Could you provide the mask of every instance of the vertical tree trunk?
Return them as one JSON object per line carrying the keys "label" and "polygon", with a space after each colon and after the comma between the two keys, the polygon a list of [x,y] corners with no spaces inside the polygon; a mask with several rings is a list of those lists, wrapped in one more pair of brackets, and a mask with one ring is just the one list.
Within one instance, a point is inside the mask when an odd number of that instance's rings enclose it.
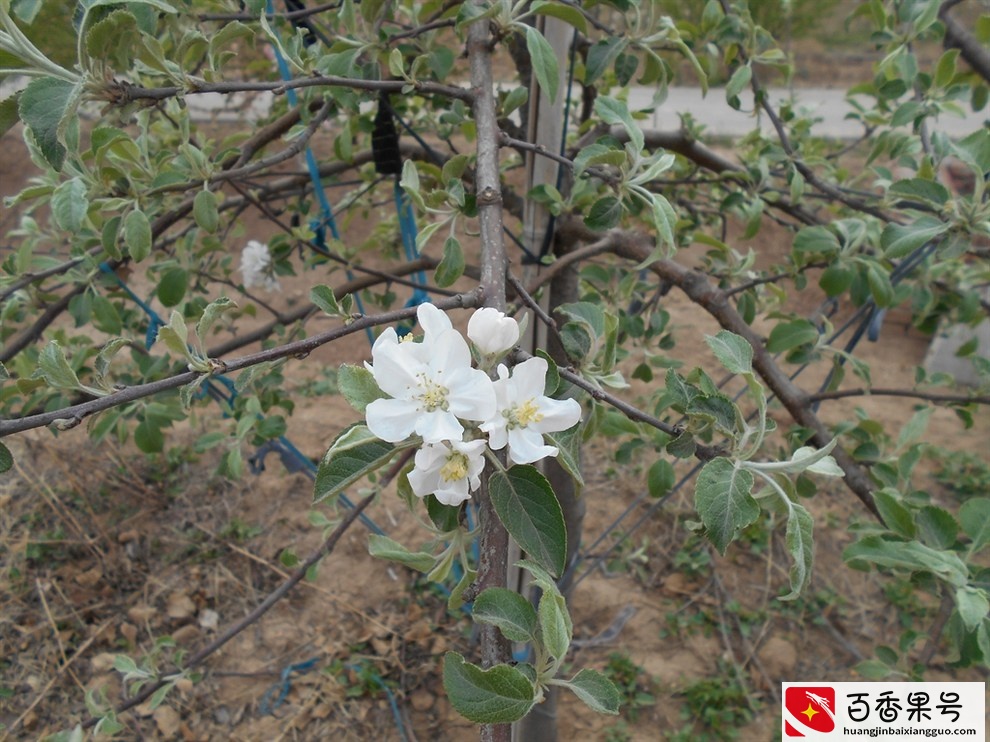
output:
{"label": "vertical tree trunk", "polygon": [[[502,205],[499,168],[498,133],[492,74],[489,24],[487,19],[475,23],[469,28],[467,47],[470,64],[472,86],[476,92],[474,114],[477,130],[476,186],[481,244],[481,282],[486,306],[505,310],[505,274],[507,263],[502,228]],[[479,493],[479,517],[481,530],[478,575],[478,588],[505,587],[509,537],[492,506],[486,481]],[[511,658],[508,643],[496,627],[483,623],[480,628],[481,662],[486,667],[506,662]],[[511,724],[483,724],[480,731],[481,742],[509,742],[511,738]]]}

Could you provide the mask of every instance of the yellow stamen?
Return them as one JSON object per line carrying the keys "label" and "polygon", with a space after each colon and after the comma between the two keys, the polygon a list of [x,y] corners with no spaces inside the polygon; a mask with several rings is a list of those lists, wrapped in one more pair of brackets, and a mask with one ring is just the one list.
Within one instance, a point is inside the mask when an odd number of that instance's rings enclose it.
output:
{"label": "yellow stamen", "polygon": [[444,386],[435,382],[433,379],[427,378],[425,374],[419,374],[420,392],[417,396],[425,411],[433,411],[438,409],[445,410],[448,408],[447,397],[449,390]]}
{"label": "yellow stamen", "polygon": [[541,422],[544,416],[539,410],[533,399],[531,399],[518,406],[513,411],[515,420],[520,427],[525,427],[531,424]]}
{"label": "yellow stamen", "polygon": [[440,470],[440,475],[443,480],[447,482],[457,481],[466,478],[468,474],[468,460],[466,455],[458,452],[452,452],[447,458],[445,463]]}

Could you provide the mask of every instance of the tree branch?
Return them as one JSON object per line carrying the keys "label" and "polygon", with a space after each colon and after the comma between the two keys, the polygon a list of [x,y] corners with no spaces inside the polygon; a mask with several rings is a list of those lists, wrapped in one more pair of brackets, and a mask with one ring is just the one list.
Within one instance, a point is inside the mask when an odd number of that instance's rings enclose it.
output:
{"label": "tree branch", "polygon": [[[754,355],[753,364],[755,369],[788,411],[795,422],[813,431],[812,441],[820,448],[830,443],[834,436],[811,409],[808,395],[798,388],[778,366],[760,338],[731,305],[725,292],[712,285],[704,274],[688,269],[668,259],[652,263],[648,268],[664,279],[677,286],[693,301],[714,317],[722,327],[746,339],[752,347]],[[842,447],[836,446],[832,454],[844,474],[844,482],[870,512],[880,520],[880,516],[872,496],[873,486],[867,474]],[[653,244],[651,238],[615,230],[609,234],[614,241],[614,250],[616,254],[638,263],[647,259],[651,253]]]}
{"label": "tree branch", "polygon": [[[0,420],[0,438],[16,433],[57,423],[63,430],[77,425],[86,417],[101,411],[186,385],[208,374],[196,371],[189,371],[163,379],[122,389],[111,394],[79,404],[52,411],[12,420]],[[293,356],[305,356],[317,348],[347,335],[380,325],[396,322],[415,316],[416,308],[410,307],[374,315],[360,316],[350,323],[304,339],[227,361],[218,361],[220,366],[219,373],[229,373],[263,363]],[[437,307],[444,310],[476,306],[482,295],[477,291],[434,302]]]}
{"label": "tree branch", "polygon": [[807,396],[810,402],[832,400],[860,396],[889,396],[918,399],[941,404],[979,404],[990,405],[990,396],[975,394],[971,395],[925,392],[917,390],[882,388],[860,388],[817,393]]}
{"label": "tree branch", "polygon": [[960,55],[986,82],[990,83],[990,51],[976,37],[971,34],[957,21],[950,15],[949,10],[962,0],[945,0],[939,10],[939,18],[945,26],[944,47],[947,49],[956,48],[960,50]]}

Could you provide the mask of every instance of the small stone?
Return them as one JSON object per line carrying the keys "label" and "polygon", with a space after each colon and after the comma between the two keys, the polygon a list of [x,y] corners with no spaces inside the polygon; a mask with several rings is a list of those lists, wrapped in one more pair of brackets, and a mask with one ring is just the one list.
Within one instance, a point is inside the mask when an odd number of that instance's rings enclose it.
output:
{"label": "small stone", "polygon": [[205,609],[199,613],[198,623],[201,628],[207,631],[217,630],[219,622],[219,615],[216,611],[209,609]]}
{"label": "small stone", "polygon": [[135,646],[137,641],[137,628],[131,623],[123,622],[119,628],[120,635],[132,646]]}
{"label": "small stone", "polygon": [[167,602],[166,610],[169,617],[177,620],[186,619],[192,617],[196,610],[196,606],[190,597],[185,593],[175,592],[170,595]]}
{"label": "small stone", "polygon": [[423,688],[414,691],[410,697],[411,704],[416,711],[423,712],[427,711],[435,705],[435,696]]}
{"label": "small stone", "polygon": [[160,733],[166,738],[170,738],[176,735],[181,724],[181,718],[177,711],[168,706],[159,706],[153,713],[153,718]]}
{"label": "small stone", "polygon": [[136,541],[140,538],[139,530],[133,529],[121,532],[118,536],[118,542],[121,544],[125,544]]}
{"label": "small stone", "polygon": [[199,637],[200,633],[199,627],[193,624],[187,624],[173,631],[171,635],[176,642],[181,645],[187,645],[193,642]]}
{"label": "small stone", "polygon": [[156,609],[145,604],[139,604],[127,610],[127,615],[130,620],[136,624],[144,623],[157,613]]}

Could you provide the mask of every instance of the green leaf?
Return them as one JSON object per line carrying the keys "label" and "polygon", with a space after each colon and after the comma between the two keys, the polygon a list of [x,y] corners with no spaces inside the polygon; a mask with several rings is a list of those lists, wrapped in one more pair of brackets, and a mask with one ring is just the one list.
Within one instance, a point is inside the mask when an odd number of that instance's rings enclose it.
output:
{"label": "green leaf", "polygon": [[492,475],[490,482],[490,496],[497,514],[509,533],[528,554],[551,573],[559,576],[564,570],[566,558],[566,529],[561,507],[548,482],[534,467],[526,465],[515,465],[506,472],[499,471]]}
{"label": "green leaf", "polygon": [[725,97],[731,107],[738,109],[738,96],[749,84],[752,78],[752,68],[747,64],[739,67],[735,70],[725,88]]}
{"label": "green leaf", "polygon": [[587,34],[587,23],[585,17],[576,7],[556,2],[549,2],[546,0],[537,0],[531,4],[530,10],[535,14],[551,16],[561,19],[578,30],[583,34]]}
{"label": "green leaf", "polygon": [[337,496],[347,488],[388,463],[396,452],[396,447],[375,437],[366,426],[357,424],[348,428],[338,436],[320,462],[317,473],[314,490],[314,504]]}
{"label": "green leaf", "polygon": [[52,340],[39,354],[39,366],[42,375],[49,385],[61,389],[79,389],[80,383],[75,372],[68,363],[61,347],[56,341]]}
{"label": "green leaf", "polygon": [[53,192],[51,202],[52,213],[58,226],[65,231],[76,233],[82,228],[89,206],[87,195],[87,186],[81,177],[76,177],[60,184]]}
{"label": "green leaf", "polygon": [[368,404],[377,399],[385,397],[374,378],[373,374],[364,367],[347,364],[343,364],[338,371],[337,381],[338,389],[352,407],[359,412],[364,413]]}
{"label": "green leaf", "polygon": [[150,254],[152,246],[152,234],[149,219],[139,208],[135,208],[128,213],[123,222],[124,241],[128,248],[130,256],[134,261],[139,262],[143,260]]}
{"label": "green leaf", "polygon": [[433,555],[423,552],[411,552],[399,543],[383,535],[371,534],[369,538],[369,553],[374,557],[396,562],[420,572],[426,573],[434,568],[436,560]]}
{"label": "green leaf", "polygon": [[16,93],[0,101],[0,138],[20,121],[18,114],[18,103],[19,93]]}
{"label": "green leaf", "polygon": [[963,623],[968,631],[974,631],[987,617],[990,612],[990,602],[985,591],[968,585],[958,588],[955,592],[955,598],[956,606]]}
{"label": "green leaf", "polygon": [[584,482],[581,470],[580,448],[582,436],[580,423],[567,430],[544,434],[545,438],[549,439],[550,443],[558,448],[557,462],[575,481],[578,486],[583,487]]}
{"label": "green leaf", "polygon": [[219,226],[218,198],[214,192],[205,189],[198,192],[194,198],[193,209],[193,215],[196,222],[199,226],[207,232],[212,234],[216,232]]}
{"label": "green leaf", "polygon": [[947,511],[941,508],[929,505],[924,507],[917,513],[916,520],[920,536],[927,545],[937,549],[948,549],[955,543],[959,529],[959,525],[954,517]]}
{"label": "green leaf", "polygon": [[472,612],[474,620],[496,626],[506,638],[514,642],[532,642],[536,635],[537,615],[531,603],[519,593],[503,588],[492,587],[485,590],[474,601]]}
{"label": "green leaf", "polygon": [[462,656],[455,652],[448,652],[444,657],[443,683],[449,699],[454,708],[468,720],[482,724],[509,723],[523,718],[535,704],[535,690],[531,681],[518,669],[504,664],[484,670],[466,662]]}
{"label": "green leaf", "polygon": [[814,558],[813,529],[813,519],[809,512],[800,504],[791,502],[789,507],[785,541],[787,549],[792,559],[792,563],[789,572],[789,581],[791,592],[779,599],[790,600],[798,598],[801,592],[810,582]]}
{"label": "green leaf", "polygon": [[914,538],[916,531],[914,519],[911,513],[902,503],[897,493],[885,488],[873,492],[874,501],[885,525],[892,531],[908,539]]}
{"label": "green leaf", "polygon": [[819,338],[819,331],[809,320],[800,319],[778,324],[771,332],[767,344],[767,350],[773,353],[784,352],[803,345],[816,343]]}
{"label": "green leaf", "polygon": [[444,241],[443,256],[435,271],[434,278],[437,286],[444,288],[451,285],[462,276],[465,268],[465,260],[461,244],[456,238],[451,236]]}
{"label": "green leaf", "polygon": [[614,98],[607,96],[600,96],[595,100],[594,109],[604,122],[610,125],[621,125],[627,133],[636,151],[641,151],[644,146],[644,135],[632,116],[626,104]]}
{"label": "green leaf", "polygon": [[529,25],[524,25],[526,42],[535,75],[541,88],[551,103],[555,101],[559,84],[559,67],[556,55],[550,44],[537,29]]}
{"label": "green leaf", "polygon": [[312,303],[329,316],[336,317],[341,316],[341,311],[336,299],[334,292],[331,288],[325,285],[319,285],[312,287],[309,293],[309,298]]}
{"label": "green leaf", "polygon": [[191,359],[190,352],[188,346],[188,330],[183,317],[178,311],[173,310],[171,314],[169,323],[165,326],[159,328],[156,340],[164,342],[167,348],[173,352],[187,359]]}
{"label": "green leaf", "polygon": [[202,348],[207,348],[207,339],[213,327],[224,313],[237,306],[234,301],[225,296],[221,296],[206,306],[201,317],[196,326],[196,333]]}
{"label": "green leaf", "polygon": [[840,244],[835,234],[827,228],[822,226],[803,227],[795,236],[793,246],[794,250],[800,252],[819,253],[829,255],[838,253],[840,249]]}
{"label": "green leaf", "polygon": [[[161,11],[172,14],[178,12],[171,5],[163,0],[128,0],[128,5],[146,5],[154,7]],[[92,0],[91,2],[87,2],[86,6],[88,10],[96,7],[107,6],[114,6],[119,5],[119,0]]]}
{"label": "green leaf", "polygon": [[897,181],[888,188],[888,195],[907,199],[925,201],[940,206],[944,205],[950,197],[949,190],[936,181],[920,178]]}
{"label": "green leaf", "polygon": [[178,305],[184,297],[188,288],[189,273],[185,269],[179,268],[172,268],[165,272],[162,276],[157,288],[157,295],[161,303],[167,307],[173,307]]}
{"label": "green leaf", "polygon": [[[520,86],[515,88],[507,94],[502,103],[501,110],[502,117],[508,117],[511,113],[519,108],[528,101],[529,93],[528,89]],[[445,171],[443,179],[447,179]],[[446,172],[446,165],[444,169]]]}
{"label": "green leaf", "polygon": [[556,592],[546,591],[541,595],[538,607],[538,616],[540,631],[539,639],[548,655],[558,661],[564,658],[571,643],[573,628],[564,597]]}
{"label": "green leaf", "polygon": [[568,681],[556,681],[555,683],[571,690],[582,701],[594,711],[605,714],[616,715],[621,704],[621,697],[618,690],[611,680],[603,674],[590,668],[585,668]]}
{"label": "green leaf", "polygon": [[590,229],[597,231],[605,231],[618,225],[622,215],[622,205],[620,200],[614,196],[604,196],[593,203],[584,220],[585,225]]}
{"label": "green leaf", "polygon": [[819,280],[819,285],[829,298],[834,297],[842,294],[849,288],[855,276],[854,272],[838,264],[833,264],[824,270]]}
{"label": "green leaf", "polygon": [[42,0],[14,0],[11,9],[16,16],[27,25],[32,24],[42,6]]}
{"label": "green leaf", "polygon": [[584,86],[591,86],[598,78],[602,76],[615,59],[624,49],[628,42],[621,38],[610,38],[595,43],[588,49],[585,69]]}
{"label": "green leaf", "polygon": [[955,552],[933,549],[915,541],[906,542],[889,540],[877,535],[870,535],[844,549],[843,558],[851,562],[859,561],[897,569],[902,569],[914,572],[930,572],[957,587],[967,584],[969,571],[967,566]]}
{"label": "green leaf", "polygon": [[881,235],[881,246],[884,251],[884,258],[895,259],[908,255],[948,230],[950,226],[932,217],[923,217],[910,225],[902,225],[891,223],[886,226]]}
{"label": "green leaf", "polygon": [[978,497],[965,501],[959,511],[959,519],[962,529],[972,541],[970,549],[973,554],[978,551],[990,541],[990,498]]}
{"label": "green leaf", "polygon": [[722,555],[737,532],[754,522],[759,515],[760,508],[751,494],[754,482],[752,473],[743,468],[735,466],[732,461],[723,457],[718,457],[705,464],[696,480],[695,505],[705,527],[709,538]]}
{"label": "green leaf", "polygon": [[715,337],[709,336],[705,337],[706,342],[720,362],[730,372],[736,374],[746,374],[752,371],[753,350],[749,342],[740,336],[726,330],[722,330]]}
{"label": "green leaf", "polygon": [[675,472],[670,462],[664,459],[658,459],[649,469],[647,475],[647,485],[650,496],[654,498],[660,498],[666,495],[673,488],[675,481]]}
{"label": "green leaf", "polygon": [[4,473],[8,471],[12,468],[14,460],[11,451],[0,441],[0,473]]}
{"label": "green leaf", "polygon": [[160,426],[151,421],[145,419],[135,428],[134,437],[135,444],[142,452],[150,454],[159,453],[164,449],[164,436]]}
{"label": "green leaf", "polygon": [[31,81],[18,98],[18,108],[20,119],[29,127],[39,146],[44,157],[55,170],[61,170],[67,150],[59,140],[58,133],[60,124],[77,98],[77,84],[65,80],[48,77],[40,77]]}

